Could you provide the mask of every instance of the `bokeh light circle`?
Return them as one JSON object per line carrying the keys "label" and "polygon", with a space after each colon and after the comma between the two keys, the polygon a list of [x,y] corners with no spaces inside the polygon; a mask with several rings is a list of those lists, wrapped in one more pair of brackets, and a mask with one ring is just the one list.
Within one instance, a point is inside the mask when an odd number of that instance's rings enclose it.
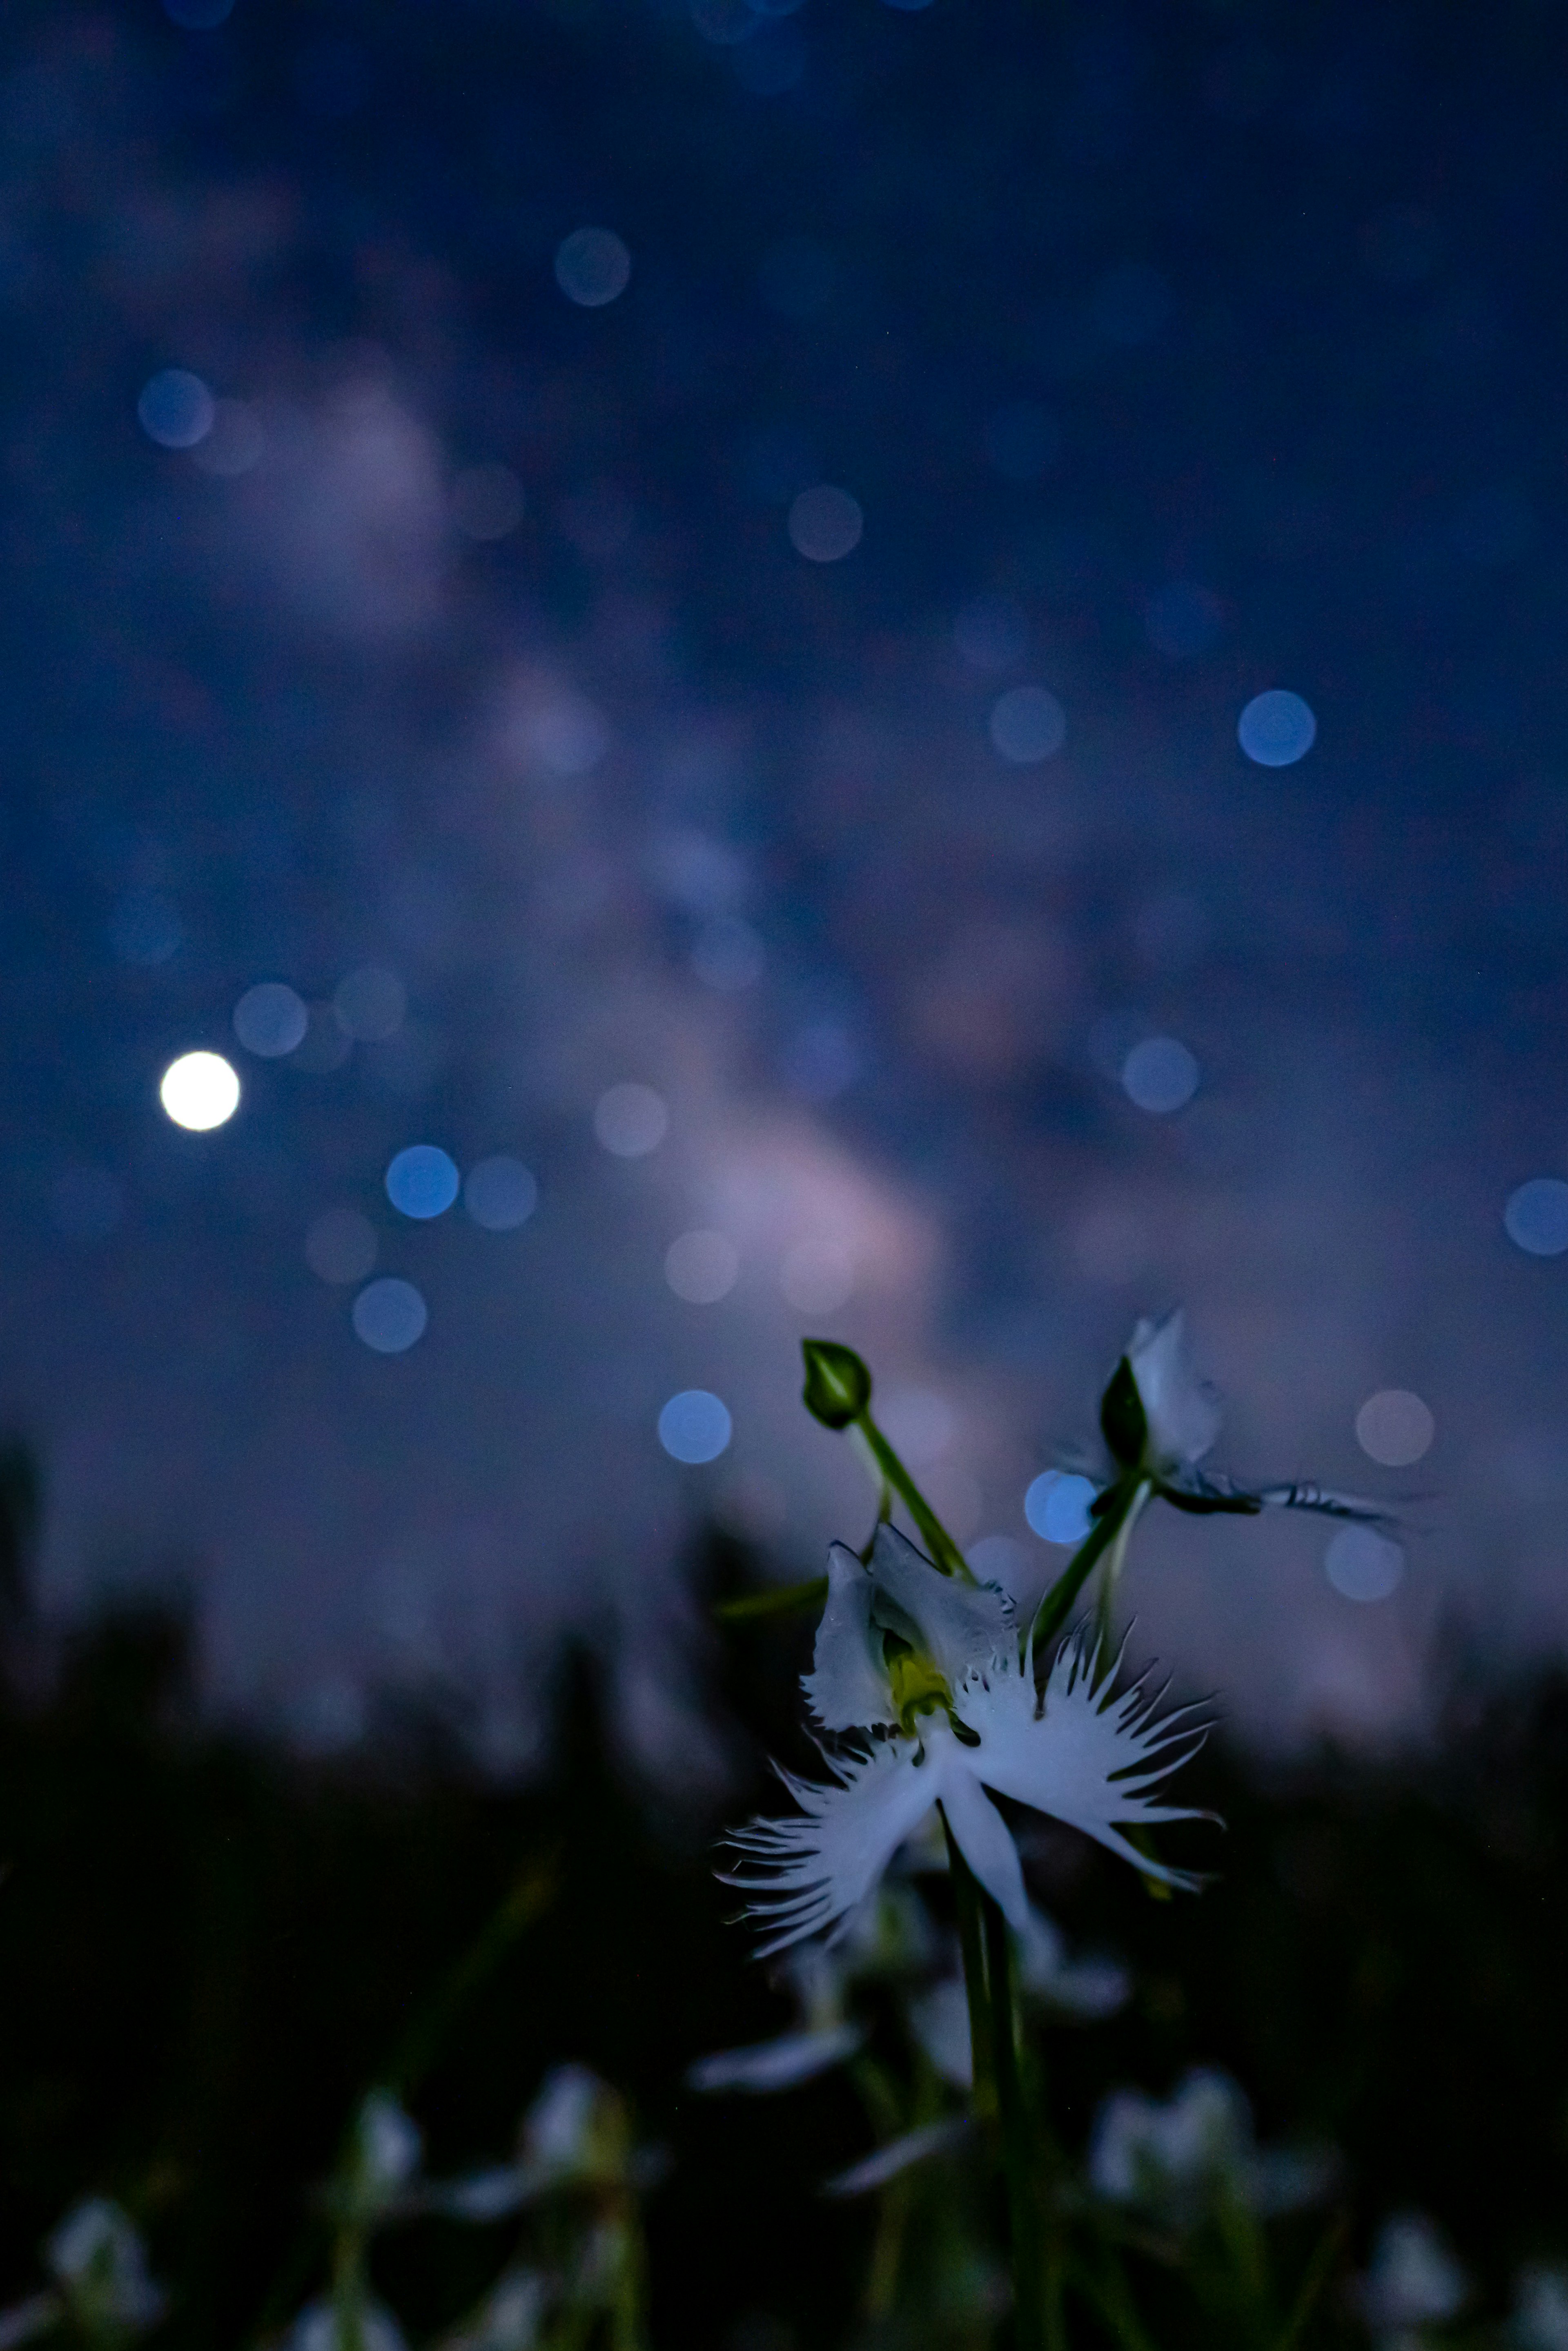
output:
{"label": "bokeh light circle", "polygon": [[1314,713],[1302,696],[1284,689],[1271,689],[1252,698],[1242,709],[1238,724],[1238,740],[1246,756],[1259,765],[1276,768],[1296,763],[1311,749],[1318,729]]}
{"label": "bokeh light circle", "polygon": [[309,1023],[308,1007],[293,987],[280,982],[262,982],[246,990],[234,1008],[232,1024],[238,1040],[247,1050],[260,1058],[279,1058],[293,1051],[304,1039]]}
{"label": "bokeh light circle", "polygon": [[672,1459],[690,1466],[702,1465],[718,1458],[727,1448],[733,1430],[730,1413],[720,1398],[707,1390],[694,1389],[678,1393],[670,1398],[659,1415],[658,1432],[660,1444]]}
{"label": "bokeh light circle", "polygon": [[514,1229],[528,1220],[538,1205],[538,1185],[531,1171],[521,1162],[507,1155],[494,1155],[474,1164],[463,1185],[463,1204],[470,1217],[484,1229],[496,1232]]}
{"label": "bokeh light circle", "polygon": [[665,1277],[670,1290],[687,1302],[704,1305],[717,1302],[730,1292],[738,1276],[740,1259],[735,1244],[725,1235],[715,1230],[700,1228],[682,1233],[670,1246],[665,1257]]}
{"label": "bokeh light circle", "polygon": [[1536,1177],[1520,1185],[1506,1202],[1503,1219],[1508,1237],[1525,1253],[1542,1257],[1558,1255],[1568,1249],[1568,1183],[1554,1177]]}
{"label": "bokeh light circle", "polygon": [[1064,743],[1067,729],[1064,711],[1057,697],[1044,687],[1027,684],[1013,687],[998,697],[990,713],[989,729],[992,744],[1002,758],[1016,765],[1036,764],[1056,754]]}
{"label": "bokeh light circle", "polygon": [[354,1208],[342,1207],[325,1210],[312,1221],[306,1234],[305,1253],[308,1266],[322,1280],[334,1285],[349,1285],[364,1280],[375,1264],[378,1252],[378,1237],[369,1219]]}
{"label": "bokeh light circle", "polygon": [[348,973],[334,992],[333,1008],[337,1023],[348,1037],[362,1042],[380,1042],[396,1034],[402,1025],[407,1010],[407,990],[395,974],[379,966],[363,966]]}
{"label": "bokeh light circle", "polygon": [[1197,1091],[1200,1075],[1199,1064],[1189,1050],[1179,1040],[1166,1036],[1145,1039],[1127,1052],[1120,1072],[1123,1088],[1134,1104],[1148,1113],[1168,1115],[1187,1105]]}
{"label": "bokeh light circle", "polygon": [[1043,1473],[1030,1483],[1024,1497],[1024,1517],[1033,1531],[1046,1541],[1057,1545],[1076,1545],[1086,1538],[1092,1523],[1088,1511],[1097,1491],[1092,1480],[1081,1475],[1053,1469]]}
{"label": "bokeh light circle", "polygon": [[811,561],[824,564],[840,560],[853,551],[863,537],[864,518],[860,505],[849,493],[830,484],[818,484],[801,491],[793,500],[788,516],[788,534],[797,552]]}
{"label": "bokeh light circle", "polygon": [[1406,1558],[1401,1545],[1367,1526],[1353,1525],[1341,1528],[1327,1544],[1324,1560],[1324,1571],[1331,1586],[1345,1599],[1364,1604],[1389,1598],[1403,1579]]}
{"label": "bokeh light circle", "polygon": [[414,1220],[430,1220],[448,1211],[458,1196],[461,1180],[456,1165],[445,1151],[433,1144],[415,1144],[400,1151],[389,1165],[384,1181],[388,1196],[401,1214]]}
{"label": "bokeh light circle", "polygon": [[555,260],[555,275],[561,290],[573,303],[585,308],[603,307],[618,298],[629,282],[632,269],[631,255],[623,240],[614,231],[599,226],[583,226],[568,235],[558,246]]}
{"label": "bokeh light circle", "polygon": [[187,370],[173,368],[159,371],[144,384],[137,404],[138,418],[148,437],[160,446],[182,451],[196,447],[213,429],[216,405],[210,389],[201,378]]}
{"label": "bokeh light circle", "polygon": [[240,1081],[233,1065],[220,1054],[200,1050],[180,1056],[166,1068],[159,1087],[160,1099],[164,1111],[174,1123],[191,1132],[208,1132],[225,1123],[237,1109],[241,1093]]}
{"label": "bokeh light circle", "polygon": [[615,1155],[627,1158],[641,1157],[652,1152],[662,1141],[669,1129],[669,1112],[663,1098],[652,1088],[638,1081],[628,1081],[608,1088],[598,1099],[594,1114],[595,1133],[602,1146]]}
{"label": "bokeh light circle", "polygon": [[352,1324],[358,1337],[373,1351],[384,1354],[400,1353],[414,1345],[428,1325],[428,1310],[422,1295],[413,1284],[399,1277],[384,1277],[369,1282],[357,1296],[352,1311]]}
{"label": "bokeh light circle", "polygon": [[1358,1442],[1369,1458],[1386,1467],[1407,1467],[1422,1458],[1431,1446],[1435,1434],[1435,1419],[1425,1401],[1412,1391],[1394,1389],[1376,1392],[1365,1401],[1356,1415],[1355,1430]]}

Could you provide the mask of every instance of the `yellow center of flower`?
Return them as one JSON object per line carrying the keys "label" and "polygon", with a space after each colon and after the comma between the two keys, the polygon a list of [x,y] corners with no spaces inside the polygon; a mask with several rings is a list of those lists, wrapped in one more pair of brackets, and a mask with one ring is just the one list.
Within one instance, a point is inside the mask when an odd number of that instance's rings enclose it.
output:
{"label": "yellow center of flower", "polygon": [[914,1736],[915,1717],[945,1708],[950,1713],[953,1697],[945,1677],[929,1658],[909,1647],[895,1635],[888,1635],[884,1647],[895,1710],[904,1733]]}

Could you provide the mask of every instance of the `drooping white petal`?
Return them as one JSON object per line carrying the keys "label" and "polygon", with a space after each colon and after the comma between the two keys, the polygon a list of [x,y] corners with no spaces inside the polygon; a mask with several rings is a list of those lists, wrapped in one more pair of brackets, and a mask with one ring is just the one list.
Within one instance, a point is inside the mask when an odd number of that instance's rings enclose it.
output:
{"label": "drooping white petal", "polygon": [[1098,1652],[1081,1638],[1063,1644],[1053,1663],[1042,1704],[1037,1708],[1032,1656],[1000,1659],[984,1677],[973,1676],[954,1694],[958,1714],[981,1738],[979,1750],[961,1750],[969,1768],[986,1786],[1082,1830],[1145,1873],[1177,1886],[1192,1887],[1198,1880],[1137,1853],[1116,1823],[1148,1824],[1205,1816],[1198,1811],[1162,1804],[1152,1792],[1193,1751],[1205,1734],[1189,1708],[1155,1719],[1156,1698],[1141,1682],[1116,1695],[1114,1673],[1096,1688]]}
{"label": "drooping white petal", "polygon": [[846,2198],[867,2193],[882,2186],[912,2166],[960,2145],[968,2135],[970,2126],[967,2117],[955,2117],[919,2127],[881,2147],[870,2156],[823,2183],[822,2194],[836,2198]]}
{"label": "drooping white petal", "polygon": [[1010,1831],[979,1782],[984,1764],[984,1750],[963,1747],[949,1730],[939,1734],[943,1809],[953,1835],[972,1874],[998,1904],[1014,1932],[1023,1932],[1029,1916],[1017,1850]]}
{"label": "drooping white petal", "polygon": [[813,1671],[803,1677],[803,1687],[812,1711],[826,1729],[846,1730],[892,1723],[896,1719],[888,1679],[882,1657],[881,1632],[872,1630],[871,1613],[876,1589],[872,1575],[851,1550],[837,1542],[829,1549],[828,1595],[816,1636]]}
{"label": "drooping white petal", "polygon": [[747,1914],[764,1921],[770,1935],[757,1954],[764,1958],[809,1935],[836,1925],[877,1885],[896,1849],[941,1792],[939,1775],[915,1743],[902,1740],[876,1745],[864,1754],[825,1758],[832,1779],[812,1783],[781,1770],[780,1776],[800,1810],[781,1819],[755,1819],[728,1840],[744,1858],[742,1869],[720,1874],[748,1895]]}
{"label": "drooping white petal", "polygon": [[1189,1358],[1182,1310],[1178,1307],[1157,1322],[1141,1319],[1126,1352],[1148,1425],[1150,1455],[1155,1465],[1197,1462],[1211,1448],[1220,1429],[1221,1416],[1214,1395],[1194,1374]]}
{"label": "drooping white petal", "polygon": [[865,2038],[864,2028],[847,2023],[824,2030],[787,2032],[769,2041],[711,2054],[697,2061],[688,2070],[686,2079],[692,2089],[710,2094],[735,2091],[763,2094],[784,2090],[820,2075],[855,2053]]}
{"label": "drooping white petal", "polygon": [[1010,1641],[1013,1610],[1012,1600],[994,1585],[974,1585],[940,1573],[898,1531],[883,1522],[877,1531],[869,1573],[875,1587],[871,1621],[903,1636],[931,1659],[952,1686],[974,1666],[982,1666]]}

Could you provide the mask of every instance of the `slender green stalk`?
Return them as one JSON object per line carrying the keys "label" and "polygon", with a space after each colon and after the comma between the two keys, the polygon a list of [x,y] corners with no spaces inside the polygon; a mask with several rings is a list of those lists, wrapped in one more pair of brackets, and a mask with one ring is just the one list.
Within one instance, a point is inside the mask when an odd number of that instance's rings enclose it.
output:
{"label": "slender green stalk", "polygon": [[1015,2301],[1014,2335],[1016,2351],[1044,2351],[1047,2342],[1047,2289],[1044,2220],[1036,2173],[1036,2137],[1028,2110],[1019,2057],[1017,2003],[1011,1933],[1001,1909],[991,1896],[981,1895],[989,1984],[993,2067],[1007,2197]]}
{"label": "slender green stalk", "polygon": [[988,1982],[981,1892],[948,1823],[940,1805],[960,1937],[970,2023],[972,2064],[971,2113],[978,2121],[994,2122],[998,2110],[994,2067],[994,2047]]}
{"label": "slender green stalk", "polygon": [[849,1425],[857,1431],[871,1453],[879,1475],[904,1502],[925,1541],[933,1563],[942,1572],[969,1583],[976,1582],[961,1552],[867,1408]]}
{"label": "slender green stalk", "polygon": [[1147,1489],[1144,1479],[1128,1478],[1113,1489],[1112,1499],[1063,1573],[1040,1603],[1033,1623],[1033,1638],[1038,1649],[1050,1641],[1061,1629],[1090,1573],[1140,1510]]}
{"label": "slender green stalk", "polygon": [[1116,1591],[1122,1573],[1133,1529],[1154,1490],[1147,1479],[1137,1484],[1129,1503],[1120,1516],[1113,1540],[1105,1559],[1101,1575],[1096,1615],[1102,1667],[1108,1670],[1107,1661],[1115,1646],[1114,1606]]}

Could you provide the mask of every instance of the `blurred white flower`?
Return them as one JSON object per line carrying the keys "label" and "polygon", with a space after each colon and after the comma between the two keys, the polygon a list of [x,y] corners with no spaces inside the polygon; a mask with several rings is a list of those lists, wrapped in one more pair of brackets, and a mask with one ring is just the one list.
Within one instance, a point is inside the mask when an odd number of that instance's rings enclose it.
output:
{"label": "blurred white flower", "polygon": [[656,2151],[633,2149],[629,2118],[621,2097],[589,2069],[576,2064],[553,2068],[524,2118],[516,2159],[431,2189],[422,2200],[426,2208],[474,2222],[490,2221],[550,2193],[575,2188],[602,2189],[645,2184],[658,2163]]}
{"label": "blurred white flower", "polygon": [[824,2182],[823,2194],[836,2198],[851,2198],[875,2190],[917,2164],[959,2147],[969,2134],[970,2126],[966,2118],[957,2117],[919,2127],[878,2147],[873,2154]]}
{"label": "blurred white flower", "polygon": [[544,2314],[549,2299],[548,2283],[536,2272],[520,2268],[503,2274],[470,2322],[443,2339],[439,2351],[534,2351],[540,2343]]}
{"label": "blurred white flower", "polygon": [[1190,1809],[1165,1805],[1152,1793],[1203,1737],[1189,1708],[1157,1720],[1142,1683],[1116,1697],[1113,1677],[1098,1679],[1099,1651],[1080,1640],[1063,1645],[1039,1696],[1031,1647],[1021,1657],[1011,1603],[1000,1590],[943,1577],[901,1535],[879,1526],[869,1570],[841,1544],[830,1552],[828,1596],[805,1692],[816,1718],[830,1730],[882,1729],[892,1736],[827,1760],[831,1781],[814,1783],[780,1772],[801,1810],[795,1818],[756,1820],[732,1836],[743,1865],[726,1877],[751,1896],[747,1909],[769,1929],[763,1954],[837,1925],[877,1886],[896,1851],[937,1804],[971,1870],[1020,1934],[1029,1914],[1017,1849],[988,1789],[1080,1828],[1143,1872],[1179,1886],[1194,1880],[1136,1851],[1117,1827],[1199,1817]]}
{"label": "blurred white flower", "polygon": [[1532,2264],[1521,2271],[1516,2282],[1514,2308],[1509,2325],[1509,2335],[1521,2351],[1568,2351],[1568,2273],[1557,2265]]}
{"label": "blurred white flower", "polygon": [[343,2168],[328,2191],[328,2202],[342,2220],[361,2227],[370,2226],[405,2205],[420,2168],[422,2148],[421,2132],[392,2093],[379,2088],[369,2094],[358,2109]]}
{"label": "blurred white flower", "polygon": [[967,1993],[961,1975],[946,1977],[910,1997],[905,2010],[911,2032],[938,2074],[952,2087],[967,2092],[973,2081],[971,2033]]}
{"label": "blurred white flower", "polygon": [[78,2324],[90,2336],[136,2334],[151,2326],[162,2314],[167,2297],[151,2276],[141,2237],[122,2210],[109,2199],[94,2198],[78,2204],[57,2226],[45,2245],[45,2258]]}
{"label": "blurred white flower", "polygon": [[1059,1928],[1043,1912],[1032,1905],[1021,1942],[1019,1977],[1023,1991],[1058,2011],[1089,2022],[1100,2022],[1118,2012],[1130,1997],[1131,1980],[1127,1969],[1110,1955],[1091,1953],[1072,1959]]}
{"label": "blurred white flower", "polygon": [[1168,2099],[1159,2101],[1131,2088],[1115,2092],[1103,2103],[1091,2137],[1087,2172],[1094,2190],[1107,2201],[1139,2209],[1178,2229],[1190,2227],[1229,2199],[1264,2217],[1315,2201],[1331,2183],[1334,2163],[1327,2149],[1266,2150],[1257,2147],[1250,2104],[1237,2083],[1215,2068],[1189,2072]]}
{"label": "blurred white flower", "polygon": [[373,2299],[356,2294],[351,2308],[341,2307],[335,2300],[323,2299],[307,2305],[299,2314],[287,2338],[288,2351],[406,2351],[405,2340],[392,2314]]}
{"label": "blurred white flower", "polygon": [[787,2089],[818,2076],[857,2053],[866,2038],[863,2027],[847,2022],[818,2030],[794,2030],[763,2042],[711,2054],[695,2062],[688,2070],[687,2080],[691,2088],[709,2094],[729,2091],[767,2093]]}
{"label": "blurred white flower", "polygon": [[1422,2326],[1453,2318],[1469,2295],[1469,2279],[1429,2218],[1414,2211],[1397,2214],[1385,2222],[1375,2241],[1367,2269],[1360,2283],[1358,2297],[1363,2314],[1374,2333],[1398,2337]]}

